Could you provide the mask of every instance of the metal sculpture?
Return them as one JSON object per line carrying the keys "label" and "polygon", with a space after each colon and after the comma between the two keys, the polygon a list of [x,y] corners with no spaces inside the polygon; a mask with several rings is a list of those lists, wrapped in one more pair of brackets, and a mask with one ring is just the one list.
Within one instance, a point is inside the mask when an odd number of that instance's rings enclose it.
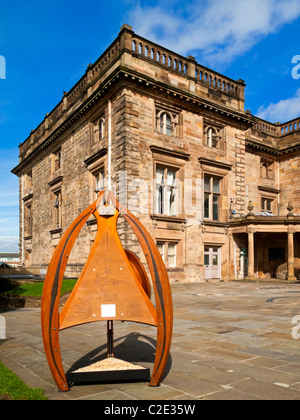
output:
{"label": "metal sculpture", "polygon": [[[43,293],[41,315],[43,342],[48,363],[54,379],[60,391],[69,391],[69,384],[63,368],[60,348],[59,331],[76,325],[99,321],[107,321],[108,335],[108,356],[113,356],[113,320],[125,320],[157,326],[157,344],[154,365],[149,385],[156,386],[160,384],[168,359],[172,336],[173,314],[171,290],[167,273],[160,254],[151,236],[137,218],[116,200],[112,191],[107,192],[107,201],[111,205],[100,205],[104,192],[100,193],[98,199],[78,216],[65,232],[53,255],[46,275]],[[60,293],[65,270],[72,249],[81,229],[92,214],[97,218],[97,234],[92,249],[81,274],[72,292],[63,308],[59,312],[59,305]],[[135,254],[123,248],[117,232],[117,220],[120,214],[124,217],[131,227],[136,236],[145,255],[152,281],[156,305],[154,306],[150,299],[150,283],[145,269]]]}

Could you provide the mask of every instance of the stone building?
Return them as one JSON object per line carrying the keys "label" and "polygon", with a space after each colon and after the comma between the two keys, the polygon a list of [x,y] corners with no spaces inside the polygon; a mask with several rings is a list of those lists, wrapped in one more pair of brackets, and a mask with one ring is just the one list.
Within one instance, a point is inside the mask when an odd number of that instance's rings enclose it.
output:
{"label": "stone building", "polygon": [[[293,281],[299,277],[300,238],[300,118],[286,123],[272,123],[259,119],[244,109],[244,80],[236,81],[198,64],[191,55],[186,58],[135,34],[130,26],[124,25],[116,39],[94,64],[89,65],[84,75],[70,91],[65,93],[58,104],[20,146],[19,165],[11,171],[20,178],[20,255],[28,268],[45,270],[62,234],[77,215],[96,199],[98,192],[106,186],[108,138],[112,138],[112,178],[117,199],[138,216],[155,240],[168,270],[171,281],[192,282],[214,279],[230,280],[234,279],[275,277]],[[91,219],[83,229],[73,250],[67,270],[68,275],[75,276],[80,273],[95,236],[95,221]],[[143,257],[131,230],[120,216],[119,232],[123,245]]]}

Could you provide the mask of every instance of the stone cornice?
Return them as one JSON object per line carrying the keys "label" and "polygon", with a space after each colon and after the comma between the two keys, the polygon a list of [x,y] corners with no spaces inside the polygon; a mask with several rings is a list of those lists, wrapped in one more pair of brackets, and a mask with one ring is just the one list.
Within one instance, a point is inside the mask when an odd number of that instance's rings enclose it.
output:
{"label": "stone cornice", "polygon": [[214,112],[231,119],[240,124],[244,124],[245,128],[252,124],[249,118],[244,114],[218,105],[185,91],[179,89],[168,84],[157,81],[126,67],[119,66],[99,87],[96,91],[81,104],[72,114],[62,121],[60,125],[21,162],[12,171],[13,174],[20,175],[25,167],[37,156],[42,152],[47,149],[78,120],[95,106],[104,95],[110,94],[111,89],[115,87],[118,82],[125,81],[130,82],[146,88],[157,90],[161,93],[165,93],[173,96],[191,105],[197,106],[203,109]]}
{"label": "stone cornice", "polygon": [[216,167],[230,171],[232,167],[232,164],[225,162],[221,161],[217,161],[215,160],[202,157],[201,157],[198,159],[199,163],[204,164],[210,166]]}
{"label": "stone cornice", "polygon": [[260,191],[272,193],[277,194],[278,194],[282,191],[279,189],[273,188],[265,186],[259,185],[258,188]]}
{"label": "stone cornice", "polygon": [[295,216],[291,217],[285,216],[259,216],[253,215],[255,216],[246,216],[232,220],[229,222],[229,226],[232,227],[236,227],[246,225],[244,226],[251,225],[299,225],[300,223],[300,216]]}
{"label": "stone cornice", "polygon": [[85,165],[88,166],[90,165],[107,154],[108,150],[107,148],[103,148],[97,152],[93,155],[88,158],[84,161]]}
{"label": "stone cornice", "polygon": [[278,157],[278,158],[287,154],[300,150],[300,144],[296,144],[296,145],[279,148],[280,147],[276,148],[265,144],[260,143],[248,138],[245,143],[247,147],[267,153]]}
{"label": "stone cornice", "polygon": [[176,150],[177,151],[173,150],[164,148],[153,145],[149,147],[152,153],[156,153],[173,157],[181,159],[188,161],[190,158],[190,154]]}

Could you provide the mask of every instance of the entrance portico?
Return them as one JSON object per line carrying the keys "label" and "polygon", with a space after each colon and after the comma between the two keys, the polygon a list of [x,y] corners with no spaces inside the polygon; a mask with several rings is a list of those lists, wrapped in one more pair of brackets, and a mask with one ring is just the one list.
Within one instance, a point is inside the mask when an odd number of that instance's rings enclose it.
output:
{"label": "entrance portico", "polygon": [[[229,230],[240,252],[244,246],[247,251],[247,265],[244,272],[244,279],[251,280],[274,277],[284,279],[291,282],[297,281],[300,277],[300,216],[285,217],[279,216],[259,216],[251,215],[231,221]],[[230,278],[234,278],[235,269],[231,265],[230,274]],[[236,264],[241,264],[241,259]]]}

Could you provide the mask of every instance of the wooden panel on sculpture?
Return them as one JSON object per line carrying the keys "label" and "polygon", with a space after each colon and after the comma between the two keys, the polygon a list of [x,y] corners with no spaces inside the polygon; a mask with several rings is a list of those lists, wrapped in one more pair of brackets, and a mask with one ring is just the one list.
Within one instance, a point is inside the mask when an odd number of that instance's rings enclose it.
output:
{"label": "wooden panel on sculpture", "polygon": [[153,325],[157,325],[156,311],[145,291],[139,277],[138,266],[134,269],[120,241],[116,228],[119,211],[113,216],[101,216],[96,212],[98,231],[92,250],[81,275],[74,289],[60,314],[60,330],[76,325],[103,320],[126,320]]}

